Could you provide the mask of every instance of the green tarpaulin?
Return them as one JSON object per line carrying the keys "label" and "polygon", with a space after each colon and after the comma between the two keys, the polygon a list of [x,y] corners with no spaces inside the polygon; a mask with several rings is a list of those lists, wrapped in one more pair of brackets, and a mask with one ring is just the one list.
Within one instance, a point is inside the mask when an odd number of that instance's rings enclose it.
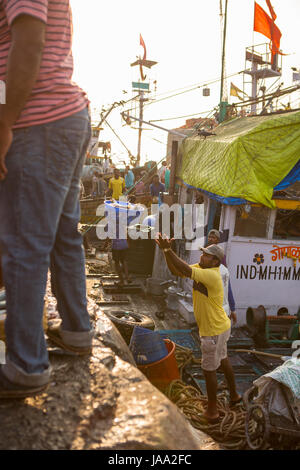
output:
{"label": "green tarpaulin", "polygon": [[217,135],[204,138],[199,136],[185,138],[181,145],[180,151],[182,164],[178,176],[187,184],[197,188],[205,190],[223,197],[236,197],[263,204],[271,208],[276,206],[272,199],[273,189],[284,178],[300,159],[300,111],[280,114],[239,118],[220,124],[214,131]]}

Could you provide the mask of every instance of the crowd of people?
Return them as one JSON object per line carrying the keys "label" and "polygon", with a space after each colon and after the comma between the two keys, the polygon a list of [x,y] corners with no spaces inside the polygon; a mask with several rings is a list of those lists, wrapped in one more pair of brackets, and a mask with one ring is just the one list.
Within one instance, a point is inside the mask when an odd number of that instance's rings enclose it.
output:
{"label": "crowd of people", "polygon": [[[123,171],[111,164],[109,171],[103,173],[103,164],[99,165],[99,170],[95,170],[92,177],[91,194],[92,197],[99,197],[101,198],[110,197],[116,200],[123,194],[129,195],[129,194],[138,196],[149,195],[153,197],[155,202],[160,199],[160,194],[169,191],[170,183],[170,165],[167,165],[167,161],[163,161],[161,166],[157,172],[153,171],[153,166],[150,172],[147,166],[137,172],[135,168],[131,168],[128,164]],[[86,194],[83,183],[81,189],[81,198]],[[111,172],[114,175],[111,177]]]}

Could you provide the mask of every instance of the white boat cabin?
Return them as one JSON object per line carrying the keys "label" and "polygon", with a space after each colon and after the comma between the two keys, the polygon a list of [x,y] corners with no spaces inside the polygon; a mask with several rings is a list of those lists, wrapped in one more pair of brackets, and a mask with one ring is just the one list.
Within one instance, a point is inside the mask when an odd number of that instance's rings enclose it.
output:
{"label": "white boat cabin", "polygon": [[[199,247],[204,246],[208,231],[213,228],[219,230],[221,234],[221,245],[224,249],[238,316],[238,326],[246,325],[246,312],[248,307],[257,307],[262,304],[265,308],[267,315],[296,315],[300,305],[300,200],[294,199],[275,199],[276,209],[272,209],[258,204],[251,204],[232,206],[226,205],[205,196],[200,197],[203,202],[199,204],[199,193],[185,188],[181,188],[181,203],[193,202],[193,229],[196,234],[193,241],[185,246],[185,259],[191,264],[199,262]],[[182,280],[180,285],[186,290],[191,291],[192,285],[191,280]],[[197,227],[200,236],[196,233]]]}

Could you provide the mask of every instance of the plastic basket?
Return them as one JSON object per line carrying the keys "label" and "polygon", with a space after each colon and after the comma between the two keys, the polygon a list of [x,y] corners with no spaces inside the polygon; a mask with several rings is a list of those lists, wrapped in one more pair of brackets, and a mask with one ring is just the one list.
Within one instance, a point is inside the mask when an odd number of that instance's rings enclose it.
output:
{"label": "plastic basket", "polygon": [[159,333],[145,328],[138,327],[134,327],[129,346],[134,358],[137,365],[143,365],[153,363],[160,360],[165,357],[169,353],[164,342]]}
{"label": "plastic basket", "polygon": [[175,345],[171,340],[165,339],[164,341],[168,352],[167,356],[160,360],[156,362],[146,365],[138,365],[138,367],[153,385],[157,387],[159,390],[164,391],[169,384],[174,380],[180,379],[179,371],[175,355]]}
{"label": "plastic basket", "polygon": [[157,330],[163,339],[169,339],[180,346],[190,349],[195,357],[198,358],[201,356],[201,350],[200,339],[196,340],[193,335],[191,330],[178,330]]}
{"label": "plastic basket", "polygon": [[105,209],[107,213],[108,218],[113,217],[117,214],[117,215],[122,214],[126,214],[127,212],[127,225],[129,225],[134,219],[139,218],[144,211],[144,210],[141,206],[141,210],[133,210],[129,208],[128,202],[122,201],[118,201],[118,206],[123,206],[121,207],[117,207],[113,206],[113,201],[105,201]]}

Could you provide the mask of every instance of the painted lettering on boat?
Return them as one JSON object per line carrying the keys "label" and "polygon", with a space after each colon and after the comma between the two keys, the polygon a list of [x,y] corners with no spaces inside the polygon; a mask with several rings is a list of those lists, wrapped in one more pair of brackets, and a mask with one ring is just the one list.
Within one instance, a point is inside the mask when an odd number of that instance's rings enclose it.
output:
{"label": "painted lettering on boat", "polygon": [[236,279],[259,280],[292,280],[296,281],[300,280],[300,268],[291,267],[273,266],[266,265],[262,266],[248,265],[236,265]]}

